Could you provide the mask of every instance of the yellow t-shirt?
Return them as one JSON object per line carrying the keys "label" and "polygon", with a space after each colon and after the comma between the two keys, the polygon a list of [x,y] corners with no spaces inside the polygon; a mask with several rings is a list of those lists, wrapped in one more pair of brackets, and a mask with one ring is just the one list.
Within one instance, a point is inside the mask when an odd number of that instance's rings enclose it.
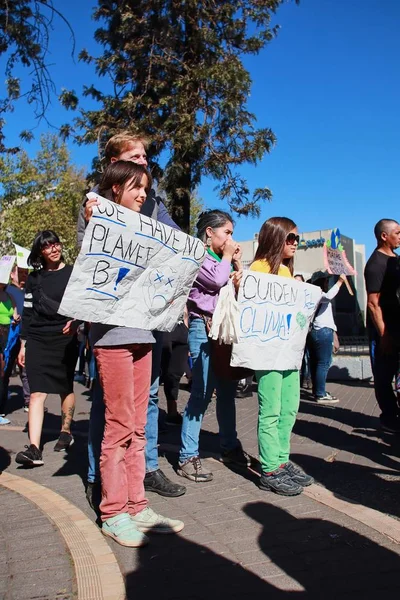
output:
{"label": "yellow t-shirt", "polygon": [[[253,262],[250,267],[250,270],[265,273],[270,273],[270,267],[268,263],[265,259],[261,259]],[[278,276],[293,278],[292,274],[287,266],[281,264],[278,271]]]}

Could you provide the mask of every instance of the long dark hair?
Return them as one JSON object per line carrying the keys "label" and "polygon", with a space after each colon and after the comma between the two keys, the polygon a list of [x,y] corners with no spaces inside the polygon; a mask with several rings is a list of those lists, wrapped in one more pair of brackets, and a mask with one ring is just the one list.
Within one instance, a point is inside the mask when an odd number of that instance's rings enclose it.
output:
{"label": "long dark hair", "polygon": [[208,236],[206,231],[208,227],[215,229],[222,227],[229,221],[234,226],[234,221],[231,215],[224,211],[217,209],[212,210],[208,210],[201,213],[198,219],[197,224],[197,235],[205,244]]}
{"label": "long dark hair", "polygon": [[283,259],[283,253],[286,243],[287,234],[297,227],[295,223],[290,219],[285,217],[273,217],[264,222],[261,228],[258,239],[258,246],[254,260],[266,260],[270,268],[271,274],[278,274],[279,268],[282,263],[288,267],[292,275],[294,271],[294,258],[287,259]]}
{"label": "long dark hair", "polygon": [[148,193],[152,186],[152,177],[145,167],[137,164],[131,161],[117,161],[108,165],[105,170],[99,185],[98,193],[103,196],[112,189],[113,185],[118,185],[120,188],[118,193],[115,197],[113,193],[113,201],[119,204],[126,185],[128,181],[132,180],[129,189],[139,185],[144,174],[147,178],[146,194]]}
{"label": "long dark hair", "polygon": [[61,243],[59,236],[52,230],[44,230],[37,233],[33,242],[30,253],[27,260],[28,264],[35,270],[38,270],[42,268],[46,265],[45,261],[41,253],[43,249],[46,244],[50,244]]}

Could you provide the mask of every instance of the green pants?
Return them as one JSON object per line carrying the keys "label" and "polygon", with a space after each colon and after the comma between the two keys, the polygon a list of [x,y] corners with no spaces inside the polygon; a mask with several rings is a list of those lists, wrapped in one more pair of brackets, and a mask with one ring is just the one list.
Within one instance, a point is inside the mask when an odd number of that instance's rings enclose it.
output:
{"label": "green pants", "polygon": [[275,470],[282,464],[288,462],[290,451],[290,437],[297,415],[300,399],[299,371],[256,371],[256,376],[258,383],[259,414],[258,419],[258,438],[260,459],[263,472],[271,472]]}

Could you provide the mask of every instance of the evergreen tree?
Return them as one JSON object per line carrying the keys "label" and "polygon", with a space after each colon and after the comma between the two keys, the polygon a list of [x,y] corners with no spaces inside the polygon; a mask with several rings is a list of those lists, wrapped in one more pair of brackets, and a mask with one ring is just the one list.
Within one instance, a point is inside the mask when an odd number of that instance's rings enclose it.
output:
{"label": "evergreen tree", "polygon": [[[270,19],[284,0],[126,0],[99,0],[93,17],[103,24],[95,33],[95,38],[104,48],[103,54],[95,59],[85,49],[80,55],[81,60],[94,64],[97,75],[110,79],[113,85],[111,94],[90,84],[83,93],[99,102],[99,110],[83,110],[75,125],[80,129],[79,142],[88,143],[98,140],[103,141],[121,129],[144,132],[153,140],[149,157],[156,158],[166,150],[169,157],[164,174],[164,186],[171,201],[173,217],[188,231],[190,222],[190,197],[205,174],[218,181],[221,197],[239,214],[259,214],[259,200],[270,199],[271,193],[267,187],[256,189],[252,194],[239,169],[245,163],[256,165],[275,143],[275,136],[269,128],[256,128],[256,117],[248,111],[247,102],[251,88],[251,79],[241,60],[244,54],[258,54],[277,32]],[[77,105],[75,92],[66,92],[62,97],[65,106]]]}

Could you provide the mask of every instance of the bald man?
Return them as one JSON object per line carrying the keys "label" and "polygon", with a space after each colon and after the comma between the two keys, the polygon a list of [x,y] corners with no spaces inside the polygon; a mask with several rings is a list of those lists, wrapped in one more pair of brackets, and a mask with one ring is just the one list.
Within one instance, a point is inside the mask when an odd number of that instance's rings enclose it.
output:
{"label": "bald man", "polygon": [[400,433],[400,411],[393,388],[393,380],[397,371],[400,348],[400,306],[397,294],[400,287],[400,259],[395,250],[400,247],[400,226],[397,221],[390,219],[382,219],[376,225],[374,231],[377,241],[377,247],[372,254],[367,263],[364,271],[367,293],[367,304],[368,308],[367,323],[370,345],[370,352],[376,399],[381,410],[380,421],[382,429],[390,433]]}

